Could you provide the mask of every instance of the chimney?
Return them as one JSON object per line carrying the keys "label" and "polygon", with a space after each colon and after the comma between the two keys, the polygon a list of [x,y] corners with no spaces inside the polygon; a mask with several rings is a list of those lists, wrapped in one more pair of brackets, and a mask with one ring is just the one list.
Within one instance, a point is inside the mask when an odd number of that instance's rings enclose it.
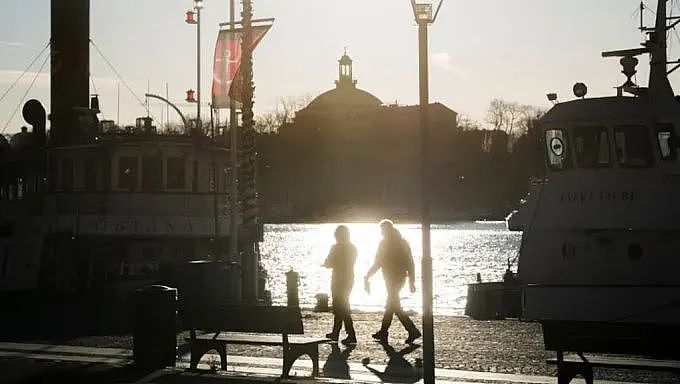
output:
{"label": "chimney", "polygon": [[89,108],[89,0],[51,0],[51,122],[50,145],[57,146],[74,144],[79,141],[80,131],[78,124],[78,115],[77,108]]}

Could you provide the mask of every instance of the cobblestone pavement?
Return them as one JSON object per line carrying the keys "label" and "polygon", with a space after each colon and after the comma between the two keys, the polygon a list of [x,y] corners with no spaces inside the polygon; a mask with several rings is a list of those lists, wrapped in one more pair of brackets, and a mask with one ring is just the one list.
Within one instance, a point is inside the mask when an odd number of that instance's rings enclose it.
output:
{"label": "cobblestone pavement", "polygon": [[[440,368],[533,375],[555,375],[555,369],[545,363],[545,359],[552,356],[552,353],[544,350],[540,325],[513,320],[497,321],[477,321],[465,317],[443,316],[435,316],[434,328],[435,332],[436,366]],[[376,364],[387,364],[388,358],[381,345],[371,340],[371,335],[380,327],[381,313],[355,313],[353,316],[359,344],[349,357],[349,361],[358,362],[367,359]],[[680,376],[667,373],[651,373],[605,370],[597,370],[596,377],[612,380],[635,381],[654,383],[680,383]],[[321,337],[331,330],[332,317],[331,313],[317,313],[303,310],[303,319],[306,335]],[[123,348],[132,348],[131,336],[125,337],[92,337],[69,340],[59,340],[61,344]],[[278,347],[256,347],[230,345],[228,353],[234,355],[272,357],[280,357],[281,352]],[[397,351],[405,347],[404,340],[407,335],[396,317],[390,330],[389,342]],[[411,363],[422,357],[422,349],[417,349],[404,357]],[[331,351],[330,345],[322,345],[320,350],[321,358],[325,359]],[[177,335],[180,348],[188,334],[184,332]],[[411,316],[419,328],[421,327],[420,314]]]}

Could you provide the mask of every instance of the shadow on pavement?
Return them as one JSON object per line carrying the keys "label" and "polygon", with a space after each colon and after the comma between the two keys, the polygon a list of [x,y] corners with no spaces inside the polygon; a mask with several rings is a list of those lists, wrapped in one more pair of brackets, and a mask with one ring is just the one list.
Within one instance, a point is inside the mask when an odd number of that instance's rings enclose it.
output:
{"label": "shadow on pavement", "polygon": [[0,381],[4,384],[72,383],[81,384],[99,383],[103,384],[124,383],[133,383],[149,374],[150,370],[142,369],[133,365],[116,366],[94,363],[87,364],[81,363],[35,361],[28,359],[1,359],[0,364],[0,372],[2,372]]}
{"label": "shadow on pavement", "polygon": [[366,358],[362,360],[363,365],[383,382],[398,383],[416,383],[422,379],[422,363],[420,359],[416,359],[415,367],[404,357],[420,347],[420,345],[414,344],[409,345],[397,352],[389,343],[380,343],[384,350],[387,354],[389,359],[384,372],[379,371],[369,366],[370,362],[370,358]]}
{"label": "shadow on pavement", "polygon": [[347,346],[344,350],[341,350],[337,343],[332,343],[331,346],[332,349],[322,369],[322,373],[323,377],[341,379],[351,379],[348,361],[349,357],[356,346],[352,345]]}

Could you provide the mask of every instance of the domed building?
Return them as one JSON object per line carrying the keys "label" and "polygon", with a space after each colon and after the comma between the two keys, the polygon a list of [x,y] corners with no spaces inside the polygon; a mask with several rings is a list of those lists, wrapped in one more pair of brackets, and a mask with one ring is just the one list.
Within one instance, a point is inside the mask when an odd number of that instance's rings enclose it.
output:
{"label": "domed building", "polygon": [[[296,112],[293,122],[280,127],[278,133],[267,138],[258,148],[262,158],[259,181],[263,218],[273,220],[336,219],[340,220],[361,219],[372,219],[385,216],[400,218],[417,218],[419,211],[419,106],[384,105],[380,99],[368,92],[358,88],[353,73],[353,61],[346,53],[338,60],[338,76],[334,88],[319,95],[304,108]],[[448,184],[447,168],[451,161],[451,150],[456,134],[456,113],[439,103],[429,105],[431,116],[431,158],[439,185]]]}
{"label": "domed building", "polygon": [[368,92],[357,88],[357,81],[353,79],[352,60],[346,53],[339,59],[339,78],[335,82],[336,88],[325,92],[318,96],[304,109],[297,113],[319,113],[323,114],[346,110],[369,109],[374,109],[383,105],[382,101]]}

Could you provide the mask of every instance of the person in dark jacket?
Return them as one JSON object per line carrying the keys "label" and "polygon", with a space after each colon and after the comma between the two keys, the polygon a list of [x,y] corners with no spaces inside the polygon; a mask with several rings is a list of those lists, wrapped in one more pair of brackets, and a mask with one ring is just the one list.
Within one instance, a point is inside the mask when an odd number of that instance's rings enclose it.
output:
{"label": "person in dark jacket", "polygon": [[335,233],[336,243],[332,246],[328,256],[322,266],[332,269],[331,289],[334,318],[333,330],[325,336],[337,342],[343,323],[348,337],[342,340],[342,344],[356,344],[356,337],[352,319],[349,298],[354,282],[354,267],[357,257],[357,252],[356,247],[350,242],[350,233],[348,227],[340,224],[336,229]]}
{"label": "person in dark jacket", "polygon": [[379,222],[383,238],[379,245],[373,266],[369,270],[364,279],[365,290],[370,291],[369,284],[369,279],[381,268],[387,291],[387,297],[381,329],[371,336],[382,342],[387,342],[388,336],[388,331],[395,313],[409,334],[406,343],[411,343],[416,339],[421,337],[421,333],[401,307],[399,293],[403,287],[408,277],[410,292],[415,292],[415,283],[414,264],[410,246],[395,227],[392,221],[386,219]]}

